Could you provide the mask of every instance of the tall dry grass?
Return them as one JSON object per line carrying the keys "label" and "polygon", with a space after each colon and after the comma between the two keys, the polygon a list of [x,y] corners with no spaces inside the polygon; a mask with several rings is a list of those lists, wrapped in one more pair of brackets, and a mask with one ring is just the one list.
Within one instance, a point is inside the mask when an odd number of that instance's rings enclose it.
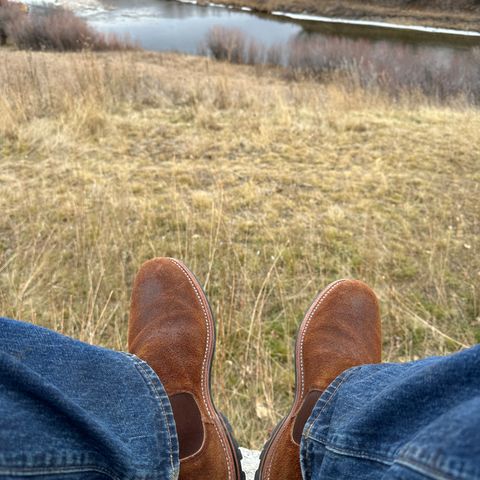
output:
{"label": "tall dry grass", "polygon": [[361,278],[373,286],[380,297],[384,328],[384,360],[402,361],[451,352],[480,340],[479,163],[480,113],[465,102],[447,107],[435,106],[425,96],[406,96],[394,103],[384,96],[339,83],[287,82],[278,71],[215,63],[207,59],[142,53],[102,54],[55,54],[0,51],[0,312],[4,315],[45,325],[80,339],[113,348],[125,348],[130,289],[136,270],[143,261],[159,254],[182,258],[197,274],[210,297],[217,320],[218,344],[214,370],[214,395],[221,409],[229,416],[243,446],[259,447],[292,398],[294,334],[303,314],[319,289],[339,277]]}

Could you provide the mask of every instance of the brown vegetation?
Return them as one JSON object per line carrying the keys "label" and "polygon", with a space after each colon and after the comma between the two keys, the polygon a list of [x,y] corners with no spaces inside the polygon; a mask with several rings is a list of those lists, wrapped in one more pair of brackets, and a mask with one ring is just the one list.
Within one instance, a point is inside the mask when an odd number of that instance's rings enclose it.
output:
{"label": "brown vegetation", "polygon": [[11,29],[24,17],[26,12],[22,4],[15,2],[10,2],[7,0],[0,0],[0,46],[5,45],[10,35]]}
{"label": "brown vegetation", "polygon": [[0,0],[0,41],[5,44],[7,40],[20,49],[32,50],[76,51],[88,49],[97,51],[106,50],[121,50],[134,48],[132,44],[113,35],[107,36],[97,32],[87,24],[85,20],[79,18],[72,12],[62,8],[52,7],[39,9],[27,15],[21,4]]}
{"label": "brown vegetation", "polygon": [[462,96],[474,104],[480,104],[480,47],[446,53],[434,48],[382,42],[375,43],[360,39],[352,39],[333,36],[312,36],[297,37],[285,46],[274,46],[267,48],[239,31],[215,26],[207,36],[203,52],[218,60],[251,65],[265,64],[283,66],[285,75],[289,78],[302,78],[306,76],[321,81],[331,81],[340,77],[354,86],[358,85],[368,90],[385,92],[396,98],[406,92],[419,92],[440,101],[445,101]]}

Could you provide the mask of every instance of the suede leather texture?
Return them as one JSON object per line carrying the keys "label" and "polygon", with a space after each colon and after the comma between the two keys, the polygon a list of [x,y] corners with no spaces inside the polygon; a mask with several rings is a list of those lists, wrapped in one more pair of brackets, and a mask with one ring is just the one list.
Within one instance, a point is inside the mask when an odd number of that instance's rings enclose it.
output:
{"label": "suede leather texture", "polygon": [[291,410],[268,444],[260,468],[260,480],[302,480],[299,454],[299,445],[293,439],[293,427],[297,416],[308,393],[314,391],[324,391],[333,380],[344,371],[356,365],[379,363],[381,359],[381,336],[380,315],[378,301],[373,291],[364,283],[354,280],[341,280],[330,285],[319,294],[308,311],[299,329],[295,352],[296,370],[297,374],[295,400]]}
{"label": "suede leather texture", "polygon": [[235,467],[236,460],[234,449],[230,447],[227,429],[213,406],[210,391],[210,364],[212,360],[215,339],[213,319],[205,296],[193,275],[180,261],[168,258],[157,258],[144,263],[137,275],[133,289],[131,305],[128,342],[130,351],[148,363],[158,375],[169,397],[186,392],[193,396],[202,417],[203,432],[199,432],[203,437],[200,450],[180,461],[180,480],[236,480],[240,478]]}
{"label": "suede leather texture", "polygon": [[181,461],[180,475],[180,479],[199,480],[215,480],[235,478],[232,469],[230,474],[226,464],[225,453],[217,439],[216,427],[211,423],[205,423],[206,434],[204,439],[205,443],[202,449],[196,454]]}

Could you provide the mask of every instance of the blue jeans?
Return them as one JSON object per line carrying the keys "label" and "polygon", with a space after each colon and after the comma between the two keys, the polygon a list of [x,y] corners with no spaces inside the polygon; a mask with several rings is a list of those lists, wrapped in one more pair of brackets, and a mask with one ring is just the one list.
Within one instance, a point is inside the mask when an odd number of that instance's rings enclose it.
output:
{"label": "blue jeans", "polygon": [[[178,476],[178,445],[171,408],[161,382],[149,366],[134,356],[88,345],[39,327],[7,319],[0,319],[0,479],[43,479],[94,480],[98,479],[135,480],[172,479]],[[480,348],[476,347],[454,355],[405,364],[370,365],[350,369],[339,376],[322,395],[305,427],[301,448],[302,467],[305,479],[402,479],[406,480],[435,479],[480,479]]]}
{"label": "blue jeans", "polygon": [[338,480],[369,479],[423,480],[480,479],[480,345],[450,356],[430,358],[412,363],[369,365],[352,368],[336,378],[318,401],[304,429],[301,450],[302,468],[306,479]]}
{"label": "blue jeans", "polygon": [[176,479],[179,467],[178,445],[172,411],[164,389],[156,374],[147,364],[134,356],[85,344],[43,328],[7,319],[0,319],[0,479],[31,479],[106,480],[158,480]]}

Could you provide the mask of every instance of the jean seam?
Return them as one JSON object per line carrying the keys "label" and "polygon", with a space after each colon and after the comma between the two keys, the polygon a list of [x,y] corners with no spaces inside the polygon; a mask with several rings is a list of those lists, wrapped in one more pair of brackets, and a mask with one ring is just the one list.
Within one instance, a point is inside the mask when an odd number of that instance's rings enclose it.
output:
{"label": "jean seam", "polygon": [[3,475],[17,476],[22,475],[47,475],[65,473],[73,473],[96,472],[103,474],[114,480],[121,480],[121,477],[119,477],[110,470],[94,465],[84,465],[80,466],[58,467],[47,468],[49,467],[24,467],[6,468],[0,467],[0,474]]}
{"label": "jean seam", "polygon": [[436,464],[432,466],[427,459],[432,457],[432,452],[426,451],[424,448],[407,444],[399,453],[396,462],[404,466],[426,474],[435,475],[440,475],[440,477],[436,476],[431,478],[447,479],[460,478],[467,480],[473,478],[480,478],[480,471],[477,466],[469,465],[468,462],[461,458],[456,459],[455,466],[451,465],[450,459],[448,454],[438,452],[434,455]]}
{"label": "jean seam", "polygon": [[176,478],[178,472],[175,466],[172,440],[176,435],[176,431],[172,432],[172,425],[165,409],[164,400],[163,400],[166,393],[160,392],[158,388],[157,382],[160,382],[159,378],[149,365],[134,354],[126,353],[124,354],[133,360],[135,366],[141,375],[142,377],[153,393],[160,407],[168,429],[169,453],[170,463],[172,470],[171,479]]}
{"label": "jean seam", "polygon": [[332,445],[325,441],[321,440],[317,438],[309,437],[309,440],[317,443],[323,446],[326,450],[340,455],[369,460],[386,465],[393,465],[394,459],[392,458],[390,459],[386,457],[380,457],[369,454],[371,453],[355,450],[351,450],[347,448],[339,447]]}
{"label": "jean seam", "polygon": [[410,459],[401,459],[396,460],[395,463],[409,469],[426,476],[433,480],[454,480],[460,478],[456,475],[453,476],[448,473],[420,463],[414,461]]}
{"label": "jean seam", "polygon": [[[351,369],[347,370],[337,377],[332,383],[325,391],[324,394],[327,398],[320,410],[316,415],[310,422],[308,429],[302,434],[306,438],[311,438],[310,435],[315,423],[316,423],[320,416],[336,395],[341,385],[352,375],[356,368]],[[334,388],[330,394],[329,390],[333,386]],[[320,398],[322,399],[323,395]]]}
{"label": "jean seam", "polygon": [[303,478],[307,479],[312,477],[312,466],[313,446],[313,442],[309,439],[304,441],[303,446],[304,449],[303,456],[304,461],[302,463],[304,467],[304,471],[302,472]]}
{"label": "jean seam", "polygon": [[[339,455],[371,461],[385,465],[390,467],[396,465],[400,465],[404,467],[426,476],[433,480],[454,480],[458,478],[458,476],[450,474],[412,460],[402,458],[389,460],[389,459],[377,457],[365,452],[360,452],[334,446],[315,438],[309,437],[308,441],[311,443],[314,442],[321,444],[326,450]],[[308,451],[308,456],[312,455],[313,448],[307,447]]]}

